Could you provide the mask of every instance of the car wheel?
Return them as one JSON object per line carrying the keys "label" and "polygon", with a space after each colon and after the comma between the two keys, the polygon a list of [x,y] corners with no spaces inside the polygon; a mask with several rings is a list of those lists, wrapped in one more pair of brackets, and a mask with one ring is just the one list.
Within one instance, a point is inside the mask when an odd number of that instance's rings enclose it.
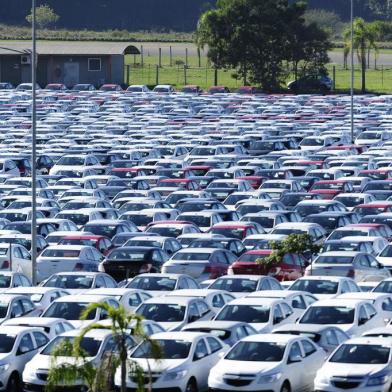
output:
{"label": "car wheel", "polygon": [[198,392],[198,390],[196,382],[193,378],[189,380],[186,386],[185,392]]}
{"label": "car wheel", "polygon": [[290,385],[288,381],[285,381],[282,386],[280,390],[280,392],[291,392],[291,389]]}
{"label": "car wheel", "polygon": [[19,377],[17,373],[13,373],[10,377],[7,384],[7,392],[20,392],[21,390],[21,386]]}

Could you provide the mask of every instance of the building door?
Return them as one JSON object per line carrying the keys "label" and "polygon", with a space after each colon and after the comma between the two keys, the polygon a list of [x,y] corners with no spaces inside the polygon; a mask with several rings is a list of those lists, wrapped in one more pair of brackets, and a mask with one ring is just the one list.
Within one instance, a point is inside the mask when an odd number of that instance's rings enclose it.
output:
{"label": "building door", "polygon": [[75,62],[67,62],[65,63],[64,64],[64,83],[67,87],[71,87],[78,83],[79,83],[79,63]]}

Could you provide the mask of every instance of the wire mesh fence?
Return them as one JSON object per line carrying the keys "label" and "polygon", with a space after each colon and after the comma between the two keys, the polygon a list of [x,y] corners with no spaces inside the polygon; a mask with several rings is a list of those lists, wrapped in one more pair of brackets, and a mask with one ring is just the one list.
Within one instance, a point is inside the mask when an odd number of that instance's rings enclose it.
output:
{"label": "wire mesh fence", "polygon": [[[187,65],[179,62],[170,66],[171,65],[145,64],[136,63],[130,63],[125,65],[124,74],[124,80],[126,84],[143,84],[151,86],[158,84],[170,84],[174,86],[178,89],[185,85],[197,85],[204,89],[214,85],[224,85],[232,89],[236,88],[242,85],[242,81],[235,78],[233,70],[216,70],[207,64],[201,66]],[[366,69],[366,90],[371,92],[382,93],[392,93],[392,66],[377,65],[377,67]],[[337,92],[350,90],[351,76],[351,70],[341,65],[335,65],[329,64],[328,67],[329,76],[334,80],[334,90]],[[355,90],[361,90],[361,69],[356,65],[354,75],[354,84]],[[288,76],[287,81],[292,80],[292,76]]]}

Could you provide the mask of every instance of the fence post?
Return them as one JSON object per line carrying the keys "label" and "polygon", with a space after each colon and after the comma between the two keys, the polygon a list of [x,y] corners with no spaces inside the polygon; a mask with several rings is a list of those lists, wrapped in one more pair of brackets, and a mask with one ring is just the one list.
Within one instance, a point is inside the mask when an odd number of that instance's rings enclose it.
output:
{"label": "fence post", "polygon": [[170,63],[170,67],[172,67],[172,46],[169,46],[169,57],[170,61],[169,59]]}
{"label": "fence post", "polygon": [[382,87],[383,89],[384,83],[384,67],[385,66],[381,65],[381,75]]}
{"label": "fence post", "polygon": [[162,65],[161,61],[162,55],[161,57],[162,53],[162,49],[160,47],[159,49],[159,67],[161,68]]}
{"label": "fence post", "polygon": [[143,68],[144,62],[144,54],[143,45],[141,45],[141,51],[140,49],[141,57],[141,65]]}
{"label": "fence post", "polygon": [[188,66],[188,48],[185,48],[185,65]]}
{"label": "fence post", "polygon": [[201,54],[200,49],[198,46],[197,49],[198,63],[198,67],[201,68]]}
{"label": "fence post", "polygon": [[187,85],[187,67],[188,66],[184,65],[184,85]]}
{"label": "fence post", "polygon": [[159,67],[160,66],[156,65],[156,85],[160,84],[159,83]]}
{"label": "fence post", "polygon": [[217,86],[218,84],[218,69],[216,68],[214,68],[214,85]]}
{"label": "fence post", "polygon": [[130,65],[128,65],[130,64],[126,65],[126,82],[128,86],[130,83]]}
{"label": "fence post", "polygon": [[336,87],[336,67],[334,64],[333,69],[333,77],[332,90],[335,91]]}

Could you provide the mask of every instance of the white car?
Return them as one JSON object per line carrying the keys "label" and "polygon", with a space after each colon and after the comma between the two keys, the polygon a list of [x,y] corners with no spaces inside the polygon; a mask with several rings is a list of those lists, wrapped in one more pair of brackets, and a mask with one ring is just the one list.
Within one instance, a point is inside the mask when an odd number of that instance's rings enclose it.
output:
{"label": "white car", "polygon": [[81,295],[94,295],[108,297],[112,297],[118,301],[125,309],[129,311],[133,311],[142,303],[152,297],[149,293],[139,289],[119,288],[93,288],[95,289],[88,290]]}
{"label": "white car", "polygon": [[16,287],[5,291],[5,294],[22,295],[29,297],[31,301],[35,304],[37,308],[44,309],[52,303],[56,299],[64,296],[69,295],[69,292],[64,290],[55,288],[47,287],[42,287],[38,286],[36,287]]}
{"label": "white car", "polygon": [[0,389],[8,392],[21,390],[22,382],[22,374],[27,362],[33,358],[39,348],[46,345],[49,341],[48,336],[43,332],[41,328],[36,328],[17,326],[0,326]]}
{"label": "white car", "polygon": [[103,320],[108,318],[108,314],[101,309],[99,309],[89,314],[86,320],[82,321],[80,318],[82,312],[91,303],[103,302],[107,303],[111,306],[118,308],[120,303],[111,297],[92,295],[70,295],[68,296],[62,297],[56,300],[42,313],[41,317],[58,318],[62,318],[68,321],[76,328],[81,328],[98,321]]}
{"label": "white car", "polygon": [[38,328],[46,333],[50,340],[61,334],[75,328],[69,322],[63,319],[59,318],[53,318],[31,317],[21,317],[7,320],[1,325],[6,326],[14,326],[33,327]]}
{"label": "white car", "polygon": [[[39,390],[44,390],[49,369],[54,360],[59,367],[62,364],[69,363],[72,358],[64,356],[53,359],[52,355],[54,350],[61,344],[65,342],[73,343],[76,337],[80,335],[80,330],[70,330],[55,338],[28,362],[23,373],[24,392],[33,392]],[[95,329],[88,332],[83,338],[81,342],[81,346],[86,352],[86,358],[95,366],[99,365],[104,354],[109,350],[113,350],[114,339],[110,329]],[[130,348],[135,347],[135,342],[131,336],[127,336],[127,343]],[[77,381],[74,390],[83,390],[79,380]]]}
{"label": "white car", "polygon": [[246,337],[235,345],[211,370],[208,380],[208,384],[210,392],[219,391],[260,391],[283,392],[312,390],[314,377],[316,373],[323,364],[326,354],[323,349],[314,344],[309,338],[279,334],[260,334]]}
{"label": "white car", "polygon": [[391,390],[392,383],[391,358],[391,354],[392,340],[378,337],[360,337],[351,339],[342,344],[328,359],[325,363],[318,371],[314,383],[314,388],[316,391],[337,392],[344,390],[349,390],[357,392],[387,392]]}
{"label": "white car", "polygon": [[236,298],[229,293],[221,290],[207,289],[183,289],[181,290],[175,290],[167,294],[166,293],[166,297],[176,297],[199,298],[203,298],[207,303],[213,311],[217,313],[224,305],[230,302]]}
{"label": "white car", "polygon": [[273,328],[287,323],[291,323],[295,322],[297,318],[292,307],[284,300],[273,298],[241,298],[235,300],[224,306],[216,316],[214,320],[233,321],[237,321],[246,322],[260,333],[266,333],[271,332]]}
{"label": "white car", "polygon": [[367,330],[372,328],[385,326],[384,320],[381,314],[377,313],[376,309],[369,301],[350,299],[332,299],[328,300],[321,300],[311,305],[305,312],[298,322],[300,324],[312,324],[333,325],[339,327],[350,336],[359,336]]}
{"label": "white car", "polygon": [[[149,369],[152,374],[152,386],[153,390],[160,390],[188,392],[194,392],[207,389],[207,381],[210,370],[219,360],[222,355],[227,351],[228,346],[223,344],[219,339],[210,334],[195,332],[164,332],[153,335],[152,339],[156,341],[160,346],[162,351],[162,357],[158,360],[151,359],[151,354],[150,343],[146,342],[142,342],[132,353],[130,359],[136,362],[144,372],[145,382],[149,384]],[[131,375],[127,380],[127,386],[130,390],[137,387],[137,380]],[[120,372],[116,371],[115,382],[116,386],[120,386]]]}
{"label": "white car", "polygon": [[294,283],[293,282],[287,290],[302,291],[309,292],[319,299],[328,299],[333,298],[341,294],[349,292],[359,292],[361,291],[356,282],[352,278],[338,277],[314,276],[308,276],[297,279]]}
{"label": "white car", "polygon": [[176,297],[172,298],[162,297],[154,297],[142,303],[136,310],[135,313],[141,315],[146,319],[156,321],[167,331],[179,331],[185,325],[200,320],[211,320],[215,314],[203,299],[197,298],[182,298]]}
{"label": "white car", "polygon": [[[28,276],[32,275],[31,274],[31,255],[24,246],[18,244],[14,244],[0,243],[0,270],[11,270],[15,272],[21,272]],[[12,254],[10,253],[12,248]]]}
{"label": "white car", "polygon": [[49,245],[37,258],[37,281],[40,282],[48,278],[52,275],[59,272],[84,271],[97,271],[99,263],[103,258],[102,254],[92,246],[76,245]]}

